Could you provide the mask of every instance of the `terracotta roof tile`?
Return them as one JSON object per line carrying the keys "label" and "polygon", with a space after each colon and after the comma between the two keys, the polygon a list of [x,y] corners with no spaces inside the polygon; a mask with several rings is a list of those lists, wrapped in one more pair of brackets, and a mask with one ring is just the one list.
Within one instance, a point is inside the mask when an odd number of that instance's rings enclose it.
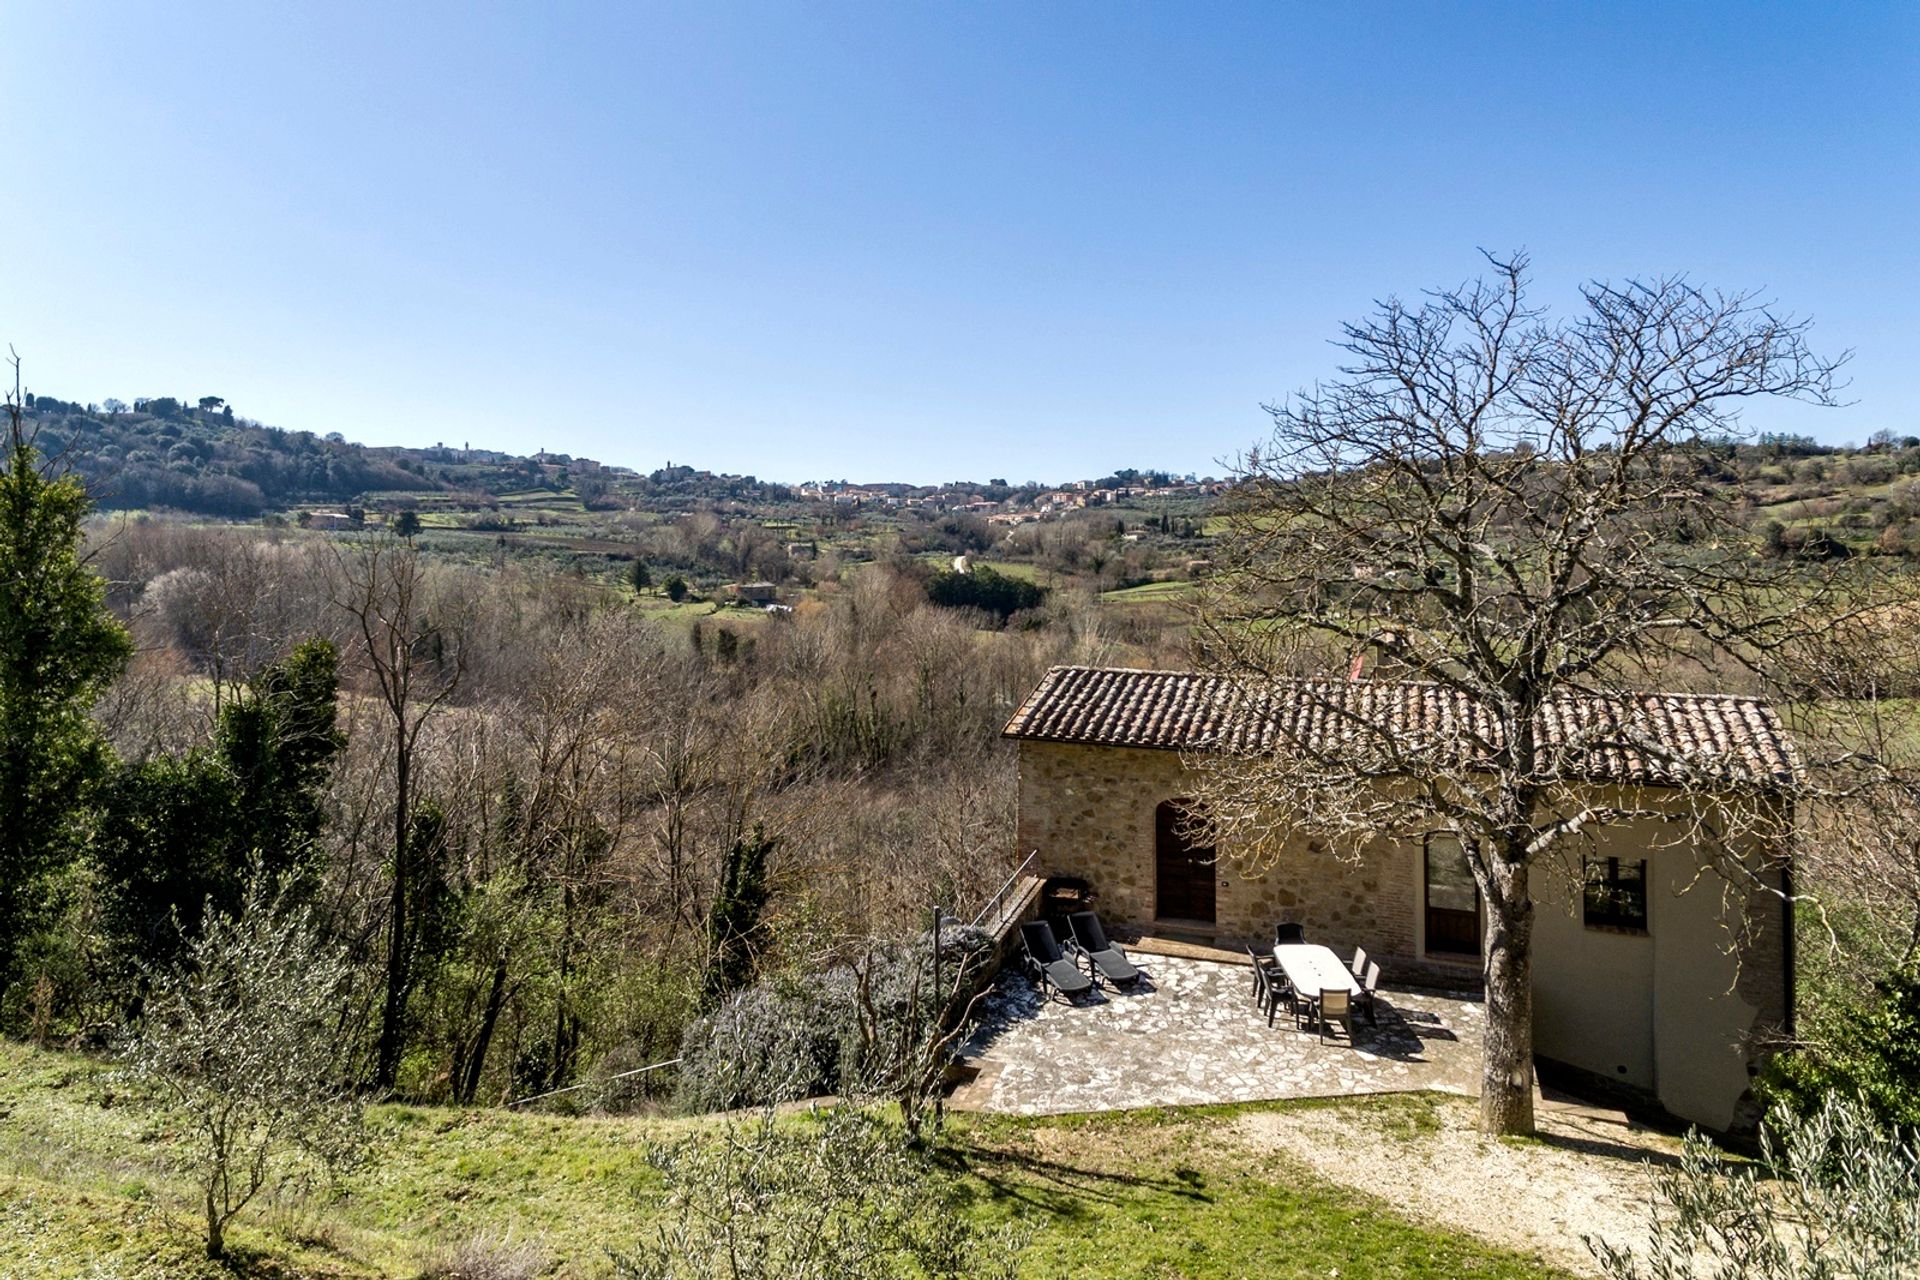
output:
{"label": "terracotta roof tile", "polygon": [[[1300,680],[1270,687],[1230,677],[1191,672],[1059,666],[1051,669],[1004,728],[1004,736],[1027,740],[1178,750],[1262,750],[1284,740],[1331,746],[1342,734],[1382,731],[1404,744],[1458,742],[1463,731],[1490,741],[1491,722],[1462,692],[1429,682]],[[1773,708],[1757,699],[1728,695],[1623,692],[1566,696],[1541,711],[1540,734],[1565,775],[1594,780],[1671,786],[1703,775],[1742,774],[1751,781],[1786,782],[1799,771],[1796,750]]]}

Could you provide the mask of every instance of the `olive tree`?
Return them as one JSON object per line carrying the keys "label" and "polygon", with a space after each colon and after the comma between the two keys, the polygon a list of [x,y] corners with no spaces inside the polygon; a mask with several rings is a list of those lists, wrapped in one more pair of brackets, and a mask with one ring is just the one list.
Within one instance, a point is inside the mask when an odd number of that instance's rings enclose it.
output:
{"label": "olive tree", "polygon": [[188,941],[178,963],[150,974],[151,988],[123,1055],[128,1077],[179,1119],[180,1165],[199,1187],[208,1257],[223,1257],[227,1227],[262,1191],[275,1186],[298,1186],[345,1163],[359,1150],[362,1131],[360,1105],[343,1080],[339,1013],[348,973],[345,957],[325,941],[307,910],[291,906],[257,873],[236,916],[210,913],[204,927]]}
{"label": "olive tree", "polygon": [[1762,1133],[1759,1161],[1731,1162],[1697,1132],[1688,1135],[1679,1163],[1656,1173],[1647,1248],[1639,1252],[1585,1236],[1584,1241],[1609,1280],[1892,1280],[1920,1272],[1920,1146],[1900,1131],[1877,1124],[1867,1105],[1836,1094],[1817,1112],[1804,1116],[1776,1110]]}
{"label": "olive tree", "polygon": [[[1337,377],[1272,408],[1272,442],[1243,459],[1215,580],[1197,617],[1204,663],[1302,707],[1237,738],[1249,745],[1197,757],[1200,808],[1219,848],[1258,862],[1304,831],[1357,856],[1380,841],[1442,831],[1458,837],[1484,904],[1483,965],[1488,1011],[1482,1086],[1482,1128],[1496,1133],[1532,1131],[1532,951],[1535,863],[1610,821],[1672,815],[1595,808],[1594,792],[1567,785],[1570,752],[1619,748],[1663,752],[1644,725],[1612,724],[1604,736],[1553,740],[1540,726],[1557,703],[1721,663],[1760,665],[1815,592],[1801,566],[1761,556],[1711,472],[1715,447],[1736,429],[1740,405],[1771,398],[1833,403],[1837,364],[1809,351],[1806,326],[1744,296],[1708,292],[1679,277],[1583,286],[1579,314],[1555,321],[1527,301],[1527,260],[1490,258],[1491,278],[1434,293],[1415,306],[1388,299],[1371,318],[1345,326],[1338,345],[1350,358]],[[1410,726],[1360,709],[1344,680],[1305,681],[1298,676],[1357,675],[1368,666],[1436,684],[1461,712],[1438,724]],[[1707,744],[1663,767],[1762,821],[1764,784]]]}
{"label": "olive tree", "polygon": [[771,1108],[648,1153],[666,1181],[665,1210],[652,1238],[613,1256],[617,1273],[629,1280],[860,1280],[918,1276],[931,1280],[1012,1277],[1024,1239],[1016,1229],[989,1230],[950,1202],[938,1168],[927,1154],[904,1148],[878,1115],[856,1107],[836,1107],[817,1117],[778,1118]]}

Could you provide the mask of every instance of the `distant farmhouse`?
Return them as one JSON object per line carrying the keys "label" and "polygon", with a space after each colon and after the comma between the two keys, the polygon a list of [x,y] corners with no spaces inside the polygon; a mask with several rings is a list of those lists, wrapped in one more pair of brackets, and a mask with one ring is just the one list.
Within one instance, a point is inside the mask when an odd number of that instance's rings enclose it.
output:
{"label": "distant farmhouse", "polygon": [[[1244,742],[1268,717],[1306,714],[1330,700],[1347,700],[1354,713],[1413,728],[1463,711],[1439,685],[1370,679],[1302,685],[1301,707],[1269,705],[1248,717],[1244,688],[1223,677],[1178,672],[1054,667],[1003,730],[1018,746],[1018,838],[1020,851],[1036,850],[1038,875],[1086,879],[1105,918],[1147,932],[1221,945],[1270,945],[1276,921],[1299,921],[1313,939],[1347,949],[1362,945],[1394,979],[1472,989],[1480,983],[1482,908],[1461,850],[1449,835],[1381,840],[1357,865],[1306,841],[1284,849],[1273,865],[1255,874],[1193,842],[1182,819],[1191,785],[1186,756]],[[1751,1078],[1753,1032],[1791,1025],[1791,909],[1773,894],[1757,894],[1725,911],[1719,882],[1696,883],[1703,861],[1696,848],[1659,835],[1653,819],[1597,831],[1578,867],[1546,859],[1535,865],[1535,1039],[1537,1055],[1656,1101],[1674,1115],[1724,1131],[1740,1116]],[[1634,723],[1655,750],[1607,747],[1573,755],[1580,783],[1643,812],[1665,803],[1681,810],[1680,784],[1657,747],[1684,752],[1706,743],[1731,754],[1753,777],[1787,778],[1797,766],[1793,750],[1774,711],[1751,698],[1649,693],[1565,703],[1546,718],[1542,732],[1573,736],[1600,718]],[[1740,850],[1757,867],[1777,867],[1771,847]]]}
{"label": "distant farmhouse", "polygon": [[756,582],[735,584],[732,589],[735,600],[742,604],[769,605],[777,600],[777,586],[770,582],[760,581]]}

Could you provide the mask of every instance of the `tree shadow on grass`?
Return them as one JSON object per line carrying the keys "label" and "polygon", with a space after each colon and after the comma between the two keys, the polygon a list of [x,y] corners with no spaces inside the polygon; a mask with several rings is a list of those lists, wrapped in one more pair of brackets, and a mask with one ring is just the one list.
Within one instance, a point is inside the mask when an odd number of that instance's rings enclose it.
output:
{"label": "tree shadow on grass", "polygon": [[[1016,1151],[969,1143],[941,1147],[936,1159],[941,1166],[962,1180],[957,1183],[959,1194],[967,1200],[985,1200],[1022,1204],[1064,1217],[1085,1216],[1087,1202],[1121,1205],[1129,1192],[1154,1192],[1201,1203],[1214,1202],[1203,1172],[1181,1164],[1165,1176],[1136,1172],[1106,1172]],[[986,1187],[985,1197],[973,1189],[974,1183]]]}

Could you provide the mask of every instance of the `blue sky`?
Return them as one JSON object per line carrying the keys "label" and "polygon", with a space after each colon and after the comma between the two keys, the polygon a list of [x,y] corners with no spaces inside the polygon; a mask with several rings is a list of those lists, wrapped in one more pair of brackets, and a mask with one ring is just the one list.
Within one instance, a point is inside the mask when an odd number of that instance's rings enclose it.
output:
{"label": "blue sky", "polygon": [[250,417],[376,443],[455,443],[575,452],[648,470],[669,460],[784,479],[1074,478],[1129,464],[1206,472],[1263,434],[1262,404],[1333,370],[1330,336],[1379,297],[1457,281],[1476,270],[1476,246],[1532,251],[1540,300],[1562,301],[1580,279],[1685,270],[1709,285],[1761,289],[1814,320],[1823,349],[1854,348],[1852,408],[1821,413],[1763,409],[1750,424],[1857,441],[1880,427],[1920,429],[1920,5],[1077,5],[1073,4],[219,5],[12,5],[0,85],[7,195],[0,203],[0,337],[23,353],[29,388],[68,398],[222,394]]}

